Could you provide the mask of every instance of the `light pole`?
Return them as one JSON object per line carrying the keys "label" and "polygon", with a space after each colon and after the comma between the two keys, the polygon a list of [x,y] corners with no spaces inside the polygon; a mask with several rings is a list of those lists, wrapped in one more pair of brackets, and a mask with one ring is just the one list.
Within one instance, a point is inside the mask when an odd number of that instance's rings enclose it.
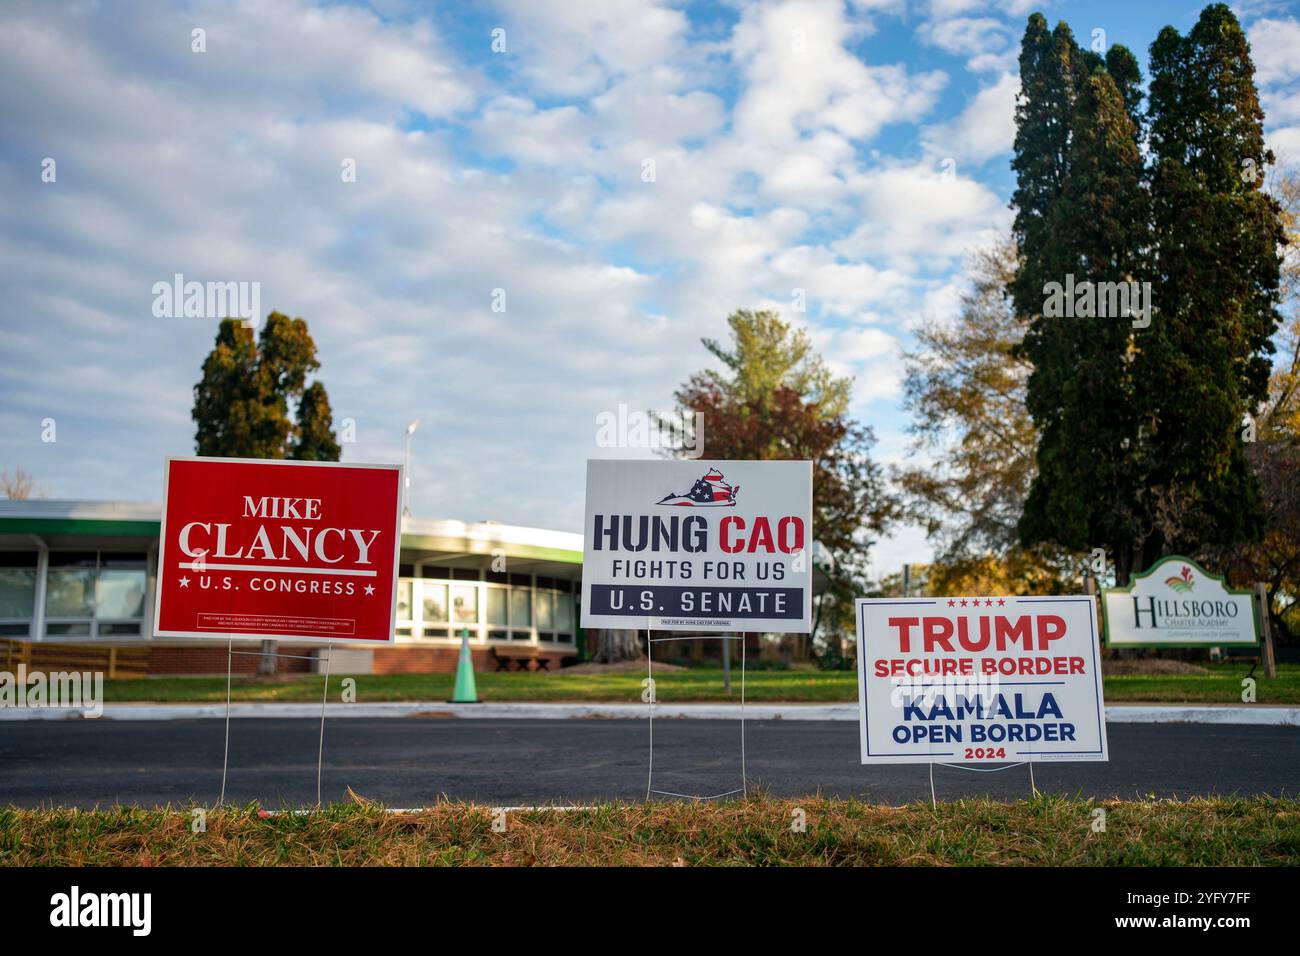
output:
{"label": "light pole", "polygon": [[408,517],[412,514],[409,505],[411,454],[411,437],[420,424],[417,418],[408,424],[405,434],[405,456],[403,502],[403,516]]}

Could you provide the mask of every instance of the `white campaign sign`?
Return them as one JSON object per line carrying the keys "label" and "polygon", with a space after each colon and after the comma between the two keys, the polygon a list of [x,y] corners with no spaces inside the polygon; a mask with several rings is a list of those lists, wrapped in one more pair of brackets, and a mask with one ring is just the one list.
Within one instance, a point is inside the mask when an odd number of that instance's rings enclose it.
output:
{"label": "white campaign sign", "polygon": [[811,627],[812,470],[810,462],[674,460],[670,461],[588,460],[581,626],[594,628],[699,631],[808,632]]}
{"label": "white campaign sign", "polygon": [[1222,578],[1211,575],[1190,559],[1168,555],[1142,574],[1136,575],[1128,588],[1103,590],[1103,605],[1107,644],[1113,646],[1156,646],[1175,647],[1257,645],[1259,641],[1255,602],[1250,592],[1227,589]]}
{"label": "white campaign sign", "polygon": [[1088,596],[1057,597],[991,597],[859,599],[856,603],[862,763],[988,763],[1032,761],[1103,761],[1108,760],[1095,602]]}

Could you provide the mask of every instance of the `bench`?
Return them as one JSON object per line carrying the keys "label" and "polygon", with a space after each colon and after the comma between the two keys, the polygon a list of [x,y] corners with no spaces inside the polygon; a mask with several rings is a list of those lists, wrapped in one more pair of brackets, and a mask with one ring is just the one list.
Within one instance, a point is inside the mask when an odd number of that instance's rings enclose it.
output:
{"label": "bench", "polygon": [[549,671],[549,658],[538,648],[527,645],[501,647],[493,646],[489,655],[495,663],[497,672],[508,671],[513,662],[517,671],[531,671],[530,663],[537,662],[536,671]]}

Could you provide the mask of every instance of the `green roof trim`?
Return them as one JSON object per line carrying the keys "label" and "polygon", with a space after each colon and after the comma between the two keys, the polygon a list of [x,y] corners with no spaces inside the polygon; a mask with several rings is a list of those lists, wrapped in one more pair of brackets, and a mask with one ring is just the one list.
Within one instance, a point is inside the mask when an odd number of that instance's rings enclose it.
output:
{"label": "green roof trim", "polygon": [[490,557],[496,551],[504,552],[507,557],[560,562],[581,565],[583,560],[582,551],[506,542],[408,533],[402,535],[402,547],[406,549],[478,554]]}
{"label": "green roof trim", "polygon": [[88,518],[37,518],[3,517],[0,521],[0,533],[18,534],[106,536],[123,537],[157,537],[160,532],[160,522],[156,520],[123,520]]}

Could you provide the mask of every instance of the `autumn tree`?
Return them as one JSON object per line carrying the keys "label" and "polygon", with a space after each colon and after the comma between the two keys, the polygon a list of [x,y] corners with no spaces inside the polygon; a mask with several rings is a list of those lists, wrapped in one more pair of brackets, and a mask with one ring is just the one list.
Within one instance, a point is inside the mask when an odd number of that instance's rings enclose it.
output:
{"label": "autumn tree", "polygon": [[706,338],[704,345],[723,367],[693,374],[674,395],[681,413],[704,413],[703,457],[710,459],[811,460],[813,467],[813,537],[826,553],[818,568],[829,583],[815,611],[812,641],[820,629],[835,631],[851,626],[852,600],[865,587],[869,547],[897,513],[897,503],[886,489],[881,470],[869,455],[875,439],[871,429],[848,415],[853,380],[834,375],[802,330],[796,329],[773,312],[739,310],[727,318],[732,340],[727,346]]}
{"label": "autumn tree", "polygon": [[24,500],[32,497],[35,486],[35,482],[32,476],[21,468],[16,468],[11,474],[8,469],[0,470],[0,497],[11,500]]}
{"label": "autumn tree", "polygon": [[1289,309],[1283,326],[1275,338],[1277,349],[1267,400],[1248,424],[1246,454],[1260,488],[1265,525],[1262,538],[1233,547],[1215,549],[1207,556],[1211,562],[1225,568],[1233,582],[1242,587],[1264,582],[1277,638],[1281,643],[1300,643],[1300,177],[1293,172],[1280,172],[1269,183],[1269,192],[1278,200],[1288,244],[1283,249],[1279,300]]}
{"label": "autumn tree", "polygon": [[973,255],[969,267],[971,284],[953,321],[925,319],[916,333],[916,346],[905,354],[904,402],[913,415],[913,464],[898,469],[895,476],[904,492],[905,515],[923,525],[936,550],[936,558],[925,573],[931,593],[1045,593],[1057,586],[1069,567],[1066,556],[1041,548],[1023,548],[1016,531],[1035,470],[1034,456],[1038,435],[1025,405],[1025,392],[1031,366],[1019,349],[1027,324],[1013,307],[1008,290],[1018,264],[1016,247],[1009,239]]}

